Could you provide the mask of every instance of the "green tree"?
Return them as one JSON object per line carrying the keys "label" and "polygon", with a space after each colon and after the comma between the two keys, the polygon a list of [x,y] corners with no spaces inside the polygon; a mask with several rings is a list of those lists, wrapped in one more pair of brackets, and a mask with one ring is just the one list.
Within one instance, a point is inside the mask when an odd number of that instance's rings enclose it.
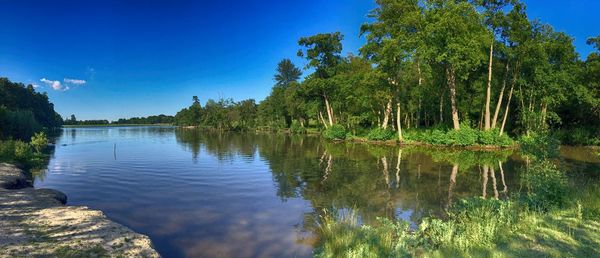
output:
{"label": "green tree", "polygon": [[335,91],[335,87],[328,79],[332,77],[335,73],[335,68],[342,60],[341,54],[343,36],[339,31],[334,33],[318,34],[313,36],[300,38],[298,44],[305,49],[298,50],[298,56],[306,58],[308,62],[306,68],[314,68],[315,72],[310,78],[310,83],[306,83],[307,88],[306,91],[313,95],[320,95],[324,101],[328,118],[328,124],[323,121],[326,127],[335,124],[334,112],[329,102],[329,98]]}

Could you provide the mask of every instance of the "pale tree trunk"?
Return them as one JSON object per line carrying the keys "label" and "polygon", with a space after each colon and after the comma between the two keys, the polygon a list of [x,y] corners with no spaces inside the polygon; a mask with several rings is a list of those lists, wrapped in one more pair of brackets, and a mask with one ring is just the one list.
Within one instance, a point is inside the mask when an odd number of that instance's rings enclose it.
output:
{"label": "pale tree trunk", "polygon": [[499,113],[503,99],[503,97],[507,81],[509,69],[509,63],[507,59],[507,62],[505,70],[505,74],[499,97],[497,103],[492,121],[491,129],[492,128],[496,128],[497,121]]}
{"label": "pale tree trunk", "polygon": [[396,120],[398,131],[398,137],[400,142],[404,141],[403,140],[402,132],[401,121],[401,116],[400,103],[397,103],[397,109]]}
{"label": "pale tree trunk", "polygon": [[500,129],[499,135],[503,135],[504,130],[509,111],[511,100],[513,93],[514,87],[516,83],[517,78],[517,74],[518,70],[515,68],[518,68],[518,62],[517,65],[515,67],[513,78],[513,80],[511,84],[511,87],[509,91],[509,95],[507,101],[505,111],[503,117],[502,123]]}
{"label": "pale tree trunk", "polygon": [[[419,94],[418,104],[417,111],[417,115],[416,119],[415,128],[418,128],[420,123],[421,118],[421,114],[422,98],[421,94]],[[420,65],[420,63],[417,59],[418,82],[418,88],[420,89],[422,85],[423,80]]]}
{"label": "pale tree trunk", "polygon": [[443,109],[444,95],[444,91],[442,91],[442,93],[440,95],[440,100],[439,104],[440,102],[439,109],[439,123],[443,123]]}
{"label": "pale tree trunk", "polygon": [[324,99],[326,106],[328,117],[329,125],[332,126],[334,122],[333,122],[334,120],[333,115],[333,111],[328,100],[328,98],[325,94],[324,96]]}
{"label": "pale tree trunk", "polygon": [[323,116],[321,111],[319,111],[319,117],[321,121],[327,130],[328,126],[328,125],[325,120]]}
{"label": "pale tree trunk", "polygon": [[486,94],[485,112],[484,127],[485,131],[490,129],[490,111],[491,89],[492,76],[493,56],[493,40],[490,46],[490,54],[488,68],[488,78]]}
{"label": "pale tree trunk", "polygon": [[458,109],[456,101],[456,89],[455,72],[453,68],[449,66],[446,66],[446,71],[447,81],[449,88],[451,104],[452,112],[453,126],[455,130],[460,130],[460,124],[459,120]]}
{"label": "pale tree trunk", "polygon": [[542,103],[541,106],[541,122],[542,124],[540,125],[544,126],[546,123],[547,108],[547,104],[546,103]]}
{"label": "pale tree trunk", "polygon": [[381,126],[383,129],[387,129],[389,118],[390,115],[392,111],[392,101],[390,98],[388,101],[385,109],[383,121]]}

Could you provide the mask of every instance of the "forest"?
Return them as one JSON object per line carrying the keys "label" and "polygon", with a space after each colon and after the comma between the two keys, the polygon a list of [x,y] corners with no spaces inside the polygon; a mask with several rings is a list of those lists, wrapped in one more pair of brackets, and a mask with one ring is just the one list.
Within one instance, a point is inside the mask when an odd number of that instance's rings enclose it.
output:
{"label": "forest", "polygon": [[174,117],[162,114],[158,115],[154,115],[146,117],[121,118],[115,121],[103,120],[78,120],[73,113],[69,118],[64,120],[64,125],[141,125],[164,124],[174,124]]}
{"label": "forest", "polygon": [[29,140],[35,133],[45,129],[52,129],[62,126],[63,121],[61,117],[54,109],[54,105],[50,102],[46,93],[36,92],[32,85],[27,85],[12,82],[6,78],[0,78],[0,140],[7,139]]}
{"label": "forest", "polygon": [[198,97],[194,95],[192,104],[178,112],[173,122],[177,125],[234,130],[262,128],[303,132],[308,128],[322,130],[324,136],[331,138],[361,137],[378,140],[399,139],[465,145],[475,143],[510,144],[511,138],[536,132],[551,132],[566,144],[599,145],[600,138],[600,36],[591,36],[586,42],[596,50],[583,60],[575,50],[572,37],[565,33],[554,30],[550,24],[528,18],[525,4],[518,0],[426,1],[409,0],[405,1],[377,0],[377,7],[368,14],[369,22],[362,25],[360,31],[366,42],[357,53],[342,54],[344,35],[338,32],[322,33],[298,39],[298,54],[306,63],[300,68],[286,58],[277,65],[271,94],[258,104],[252,99],[237,102],[231,99],[209,100],[202,106]]}

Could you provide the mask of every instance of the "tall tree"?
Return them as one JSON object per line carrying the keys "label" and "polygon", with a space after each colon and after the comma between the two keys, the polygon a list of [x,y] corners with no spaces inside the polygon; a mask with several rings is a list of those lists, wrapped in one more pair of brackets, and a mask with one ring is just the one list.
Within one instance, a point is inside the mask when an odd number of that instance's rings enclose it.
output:
{"label": "tall tree", "polygon": [[425,17],[426,21],[425,30],[423,34],[427,48],[424,52],[429,62],[439,65],[444,69],[449,92],[453,126],[456,131],[460,129],[459,113],[457,99],[457,82],[467,79],[471,72],[482,63],[484,57],[483,50],[483,45],[486,41],[486,31],[474,6],[464,1],[442,0],[436,0],[429,3],[425,12]]}
{"label": "tall tree", "polygon": [[335,67],[340,63],[342,59],[341,55],[343,35],[339,32],[335,32],[333,33],[318,34],[313,36],[300,38],[298,42],[299,45],[305,49],[298,50],[298,56],[306,58],[309,61],[305,68],[315,68],[314,78],[318,81],[316,83],[310,84],[316,88],[314,88],[322,97],[324,101],[328,118],[329,126],[333,125],[335,120],[334,113],[329,101],[329,97],[334,89],[332,84],[327,80],[335,74]]}

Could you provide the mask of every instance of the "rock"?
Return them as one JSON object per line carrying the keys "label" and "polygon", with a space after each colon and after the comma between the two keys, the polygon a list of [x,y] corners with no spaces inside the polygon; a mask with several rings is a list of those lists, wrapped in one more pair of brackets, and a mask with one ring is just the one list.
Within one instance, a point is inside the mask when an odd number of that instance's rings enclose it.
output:
{"label": "rock", "polygon": [[32,186],[31,182],[23,171],[15,166],[10,164],[4,163],[0,163],[0,188],[9,189],[17,189]]}
{"label": "rock", "polygon": [[35,189],[35,190],[34,194],[38,196],[38,198],[50,198],[54,199],[58,201],[63,205],[67,203],[67,196],[63,193],[59,191],[52,189],[45,189],[41,188],[43,189]]}
{"label": "rock", "polygon": [[[23,171],[13,166],[3,163],[0,166],[0,182],[10,187],[0,188],[0,257],[149,257],[161,257],[154,249],[150,239],[146,236],[139,234],[124,226],[110,220],[100,211],[94,210],[81,206],[65,206],[67,199],[66,195],[59,191],[51,189],[34,189],[27,179]],[[21,186],[25,188],[13,189]]]}

